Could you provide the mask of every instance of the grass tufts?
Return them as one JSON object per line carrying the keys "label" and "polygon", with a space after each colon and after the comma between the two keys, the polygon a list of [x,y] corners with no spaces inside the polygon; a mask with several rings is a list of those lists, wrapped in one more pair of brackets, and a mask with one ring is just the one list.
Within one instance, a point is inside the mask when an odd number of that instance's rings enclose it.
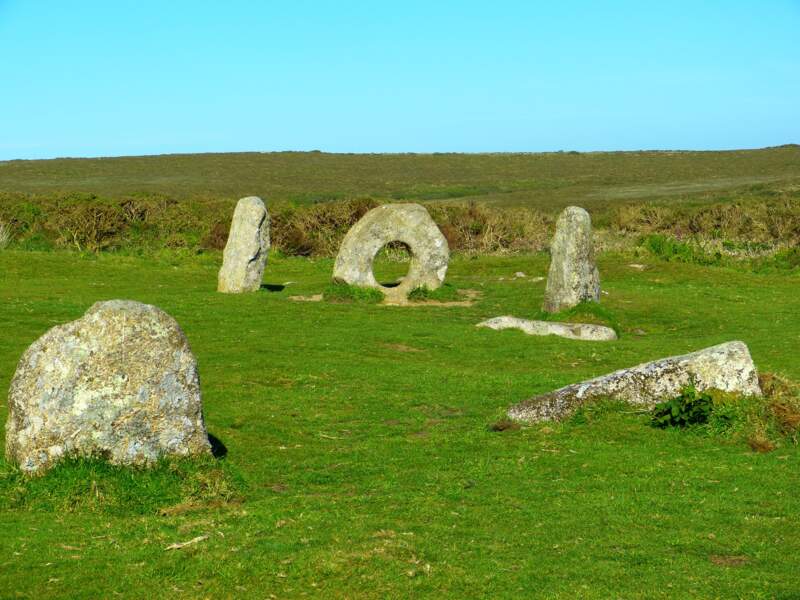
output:
{"label": "grass tufts", "polygon": [[384,297],[383,293],[379,289],[372,288],[353,286],[343,283],[334,282],[327,285],[323,293],[323,300],[335,303],[349,303],[376,304],[383,301]]}
{"label": "grass tufts", "polygon": [[184,504],[200,507],[236,502],[244,492],[243,480],[229,463],[208,457],[192,459],[163,460],[151,467],[134,468],[112,465],[100,459],[90,458],[77,458],[64,460],[42,475],[31,477],[9,463],[0,464],[0,500],[4,509],[68,512],[89,512],[119,515],[156,514],[163,507]]}
{"label": "grass tufts", "polygon": [[408,295],[408,299],[412,301],[419,302],[431,301],[434,302],[446,302],[457,301],[461,298],[456,287],[451,284],[443,284],[442,286],[434,290],[424,287],[419,287],[412,290]]}
{"label": "grass tufts", "polygon": [[490,431],[495,432],[513,431],[518,430],[522,427],[518,423],[509,419],[500,419],[494,423],[490,424],[488,428]]}
{"label": "grass tufts", "polygon": [[583,302],[573,307],[556,313],[551,313],[544,311],[540,311],[534,318],[541,320],[559,322],[584,323],[601,325],[609,327],[614,330],[617,335],[621,336],[621,327],[614,313],[607,307],[597,302]]}

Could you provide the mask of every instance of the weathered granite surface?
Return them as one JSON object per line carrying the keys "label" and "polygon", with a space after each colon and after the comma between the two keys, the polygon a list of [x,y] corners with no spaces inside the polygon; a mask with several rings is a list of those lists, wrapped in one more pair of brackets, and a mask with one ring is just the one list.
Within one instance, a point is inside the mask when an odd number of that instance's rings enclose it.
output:
{"label": "weathered granite surface", "polygon": [[240,199],[235,209],[228,239],[223,254],[223,264],[218,275],[218,292],[237,293],[257,291],[261,285],[270,245],[270,220],[266,207],[260,198],[253,196]]}
{"label": "weathered granite surface", "polygon": [[546,287],[543,310],[553,313],[573,307],[584,301],[600,302],[600,282],[599,273],[595,264],[592,234],[591,219],[587,211],[578,207],[571,206],[566,208],[559,217],[556,224],[556,232],[550,247],[551,261]]}
{"label": "weathered granite surface", "polygon": [[739,393],[746,396],[761,395],[757,371],[746,345],[740,341],[733,341],[688,354],[666,358],[625,369],[580,383],[574,384],[522,402],[512,407],[508,412],[509,418],[529,422],[559,419],[570,415],[582,405],[600,399],[614,399],[649,408],[662,401],[677,397],[686,386],[693,383],[699,391],[711,389]]}
{"label": "weathered granite surface", "polygon": [[60,459],[69,456],[101,456],[116,464],[128,465],[149,463],[164,455],[183,456],[211,452],[204,424],[197,365],[184,334],[174,319],[156,307],[131,301],[113,300],[94,304],[81,319],[51,328],[25,351],[13,377],[9,393],[9,412],[6,427],[6,458],[15,462],[25,471],[34,472],[48,468]]}
{"label": "weathered granite surface", "polygon": [[519,329],[527,334],[541,336],[554,335],[570,339],[590,341],[605,341],[616,340],[617,336],[614,330],[608,327],[592,324],[572,323],[522,319],[511,316],[500,316],[479,323],[476,327],[487,327],[495,330],[512,329]]}
{"label": "weathered granite surface", "polygon": [[[380,289],[388,298],[404,298],[416,287],[426,287],[432,290],[441,286],[445,278],[449,260],[449,249],[447,241],[424,207],[417,204],[388,204],[372,209],[353,226],[344,238],[335,262],[333,281],[351,285]],[[373,273],[373,261],[380,249],[387,244],[395,241],[404,243],[408,246],[411,257],[408,273],[397,287],[384,287],[376,280]]]}

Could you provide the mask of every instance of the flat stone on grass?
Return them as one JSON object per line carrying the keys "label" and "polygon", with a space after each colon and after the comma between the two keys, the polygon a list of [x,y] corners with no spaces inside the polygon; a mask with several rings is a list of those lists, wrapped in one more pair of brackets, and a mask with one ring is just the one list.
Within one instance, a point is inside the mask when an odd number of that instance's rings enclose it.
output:
{"label": "flat stone on grass", "polygon": [[660,402],[679,396],[682,390],[692,383],[698,391],[715,389],[747,396],[761,396],[757,371],[746,345],[740,341],[732,341],[692,353],[653,361],[559,389],[522,402],[512,407],[507,413],[510,418],[527,422],[535,422],[560,419],[571,415],[581,406],[590,402],[602,399],[620,400],[636,406],[651,408]]}
{"label": "flat stone on grass", "polygon": [[572,323],[535,320],[528,320],[510,316],[500,316],[479,323],[476,327],[484,327],[496,330],[511,329],[518,329],[529,335],[543,336],[554,335],[569,339],[591,341],[609,341],[617,339],[617,335],[613,329],[604,326],[593,324]]}

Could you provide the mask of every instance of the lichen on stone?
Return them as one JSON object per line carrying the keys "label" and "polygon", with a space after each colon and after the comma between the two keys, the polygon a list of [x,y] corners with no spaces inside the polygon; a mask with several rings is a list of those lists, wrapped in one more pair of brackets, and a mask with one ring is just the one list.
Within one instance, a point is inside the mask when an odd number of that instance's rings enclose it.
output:
{"label": "lichen on stone", "polygon": [[[389,204],[372,209],[349,230],[342,243],[334,265],[333,280],[337,283],[345,283],[349,285],[379,289],[388,299],[405,299],[410,292],[417,288],[437,289],[443,284],[449,261],[449,249],[447,241],[424,207],[418,204]],[[373,271],[373,262],[380,249],[391,242],[401,242],[407,246],[411,255],[409,271],[397,287],[382,286],[375,278]]]}
{"label": "lichen on stone", "polygon": [[260,198],[253,196],[240,199],[235,209],[228,239],[223,254],[223,264],[218,275],[218,291],[225,293],[240,293],[260,290],[270,245],[270,220],[266,207]]}
{"label": "lichen on stone", "polygon": [[61,458],[69,456],[100,456],[118,465],[147,464],[167,455],[183,456],[210,452],[210,447],[203,420],[199,379],[196,362],[184,334],[174,319],[156,307],[131,301],[115,300],[94,304],[81,319],[50,329],[27,349],[20,360],[9,390],[9,412],[6,427],[6,457],[28,472],[36,472],[50,467]]}
{"label": "lichen on stone", "polygon": [[512,407],[508,412],[509,417],[520,421],[533,422],[548,420],[557,420],[571,415],[580,407],[590,402],[602,399],[620,400],[638,406],[651,408],[659,402],[677,397],[685,387],[691,384],[699,391],[712,389],[752,396],[761,396],[757,371],[746,345],[740,341],[732,341],[692,353],[665,358],[624,369],[580,383],[573,384],[522,402]]}
{"label": "lichen on stone", "polygon": [[579,207],[566,207],[559,217],[556,224],[556,231],[550,248],[551,260],[542,310],[553,313],[568,309],[586,301],[600,302],[600,280],[594,257],[591,220],[588,212]]}

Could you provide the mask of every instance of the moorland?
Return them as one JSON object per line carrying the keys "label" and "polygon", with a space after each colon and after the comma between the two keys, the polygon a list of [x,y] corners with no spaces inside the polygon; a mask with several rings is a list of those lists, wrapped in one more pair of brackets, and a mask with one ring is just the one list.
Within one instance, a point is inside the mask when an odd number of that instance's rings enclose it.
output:
{"label": "moorland", "polygon": [[[121,469],[90,460],[66,462],[43,477],[27,478],[12,465],[0,460],[0,584],[4,598],[203,597],[794,598],[800,593],[796,574],[800,552],[800,454],[797,430],[743,411],[712,427],[654,429],[648,412],[609,402],[588,407],[566,421],[518,427],[505,423],[505,409],[522,399],[616,369],[737,339],[746,341],[763,377],[800,382],[797,348],[800,341],[800,147],[790,146],[753,151],[492,155],[330,155],[314,152],[0,162],[0,221],[9,233],[0,260],[0,387],[7,390],[22,351],[50,327],[79,317],[96,301],[120,297],[155,304],[178,319],[198,359],[207,427],[218,441],[215,458],[164,462],[149,470]],[[371,205],[392,201],[424,202],[455,250],[446,282],[456,291],[474,290],[471,304],[388,306],[357,298],[293,301],[327,291],[337,242],[351,223]],[[603,322],[618,330],[619,341],[599,344],[475,328],[477,322],[496,315],[537,316],[541,305],[554,217],[568,203],[589,209],[598,230],[602,303],[562,317]],[[227,296],[214,292],[226,230],[236,198],[253,193],[264,197],[273,215],[274,248],[258,293]],[[387,281],[404,274],[403,255],[387,251],[376,267]]]}

